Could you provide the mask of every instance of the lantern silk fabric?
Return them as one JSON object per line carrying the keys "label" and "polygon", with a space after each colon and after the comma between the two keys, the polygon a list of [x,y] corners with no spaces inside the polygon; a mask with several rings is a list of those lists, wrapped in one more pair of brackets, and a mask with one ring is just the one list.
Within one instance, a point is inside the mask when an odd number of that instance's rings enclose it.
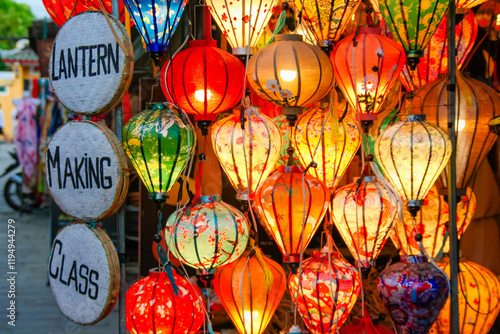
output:
{"label": "lantern silk fabric", "polygon": [[[86,11],[97,11],[101,10],[100,4],[98,0],[42,0],[46,10],[52,19],[58,26],[62,26],[70,17],[71,13],[73,16]],[[105,9],[108,13],[112,14],[112,0],[102,0]],[[125,22],[124,11],[125,10],[123,2],[120,0],[119,5],[120,21]]]}

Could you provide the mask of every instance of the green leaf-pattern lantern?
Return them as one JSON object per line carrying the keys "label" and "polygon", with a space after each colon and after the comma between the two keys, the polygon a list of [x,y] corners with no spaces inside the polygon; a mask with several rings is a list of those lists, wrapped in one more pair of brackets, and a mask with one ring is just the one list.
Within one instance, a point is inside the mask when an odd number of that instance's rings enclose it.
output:
{"label": "green leaf-pattern lantern", "polygon": [[448,9],[451,0],[379,0],[380,11],[390,30],[395,40],[401,43],[406,52],[409,65],[412,69],[417,65],[425,47],[428,43]]}
{"label": "green leaf-pattern lantern", "polygon": [[124,148],[132,163],[150,194],[150,198],[156,203],[162,203],[167,199],[167,195],[186,165],[195,145],[195,138],[192,126],[176,115],[162,103],[148,103],[146,109],[129,120],[123,130],[123,142]]}

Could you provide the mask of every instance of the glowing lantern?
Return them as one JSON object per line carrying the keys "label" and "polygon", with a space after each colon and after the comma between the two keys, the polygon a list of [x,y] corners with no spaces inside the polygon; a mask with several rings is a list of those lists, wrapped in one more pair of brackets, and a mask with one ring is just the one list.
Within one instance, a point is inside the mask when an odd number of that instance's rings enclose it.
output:
{"label": "glowing lantern", "polygon": [[480,6],[476,13],[477,22],[480,27],[487,29],[492,29],[495,31],[500,31],[500,2],[497,0],[488,0]]}
{"label": "glowing lantern", "polygon": [[423,200],[450,159],[452,149],[450,140],[445,132],[434,124],[425,121],[425,115],[408,115],[399,122],[385,129],[377,139],[374,147],[376,157],[385,175],[391,183],[398,191],[405,201],[410,212],[414,216],[423,204]]}
{"label": "glowing lantern", "polygon": [[[69,19],[71,14],[74,16],[85,11],[97,11],[101,10],[100,4],[98,0],[42,0],[46,10],[52,19],[57,25],[61,26]],[[109,13],[111,13],[111,0],[102,0],[105,10]],[[119,4],[120,21],[124,22],[124,6],[121,0]]]}
{"label": "glowing lantern", "polygon": [[363,27],[359,31],[344,38],[337,46],[331,57],[335,72],[335,77],[342,91],[353,108],[359,110],[361,121],[373,121],[377,115],[390,90],[398,78],[406,59],[404,51],[398,43],[380,35],[380,29]]}
{"label": "glowing lantern", "polygon": [[381,13],[395,39],[402,44],[407,56],[407,59],[411,69],[415,69],[420,57],[423,56],[423,51],[433,35],[447,11],[449,6],[450,0],[431,0],[425,1],[403,0],[379,0],[379,5]]}
{"label": "glowing lantern", "polygon": [[177,180],[187,163],[195,145],[195,139],[193,130],[189,123],[185,123],[162,103],[148,103],[147,109],[130,119],[124,127],[123,132],[123,146],[132,163],[148,191],[152,200],[158,203],[163,203],[168,198],[167,194]]}
{"label": "glowing lantern", "polygon": [[183,263],[195,268],[208,272],[221,265],[230,263],[238,258],[244,251],[248,241],[249,231],[248,223],[244,215],[229,204],[222,202],[220,196],[202,196],[199,202],[189,208],[180,209],[172,214],[167,220],[165,238],[167,245],[176,258]]}
{"label": "glowing lantern", "polygon": [[[500,115],[500,97],[494,89],[477,80],[464,78],[462,74],[457,71],[456,82],[456,102],[457,108],[456,112],[457,128],[456,136],[457,140],[456,165],[457,189],[465,190],[468,186],[472,186],[473,177],[477,170],[496,140],[497,136],[489,131],[488,124],[489,120]],[[448,109],[447,104],[448,98],[446,90],[449,80],[441,79],[426,85],[416,92],[411,104],[411,113],[425,113],[428,122],[435,124],[443,130],[448,132]],[[440,178],[445,188],[447,184],[447,168]]]}
{"label": "glowing lantern", "polygon": [[471,8],[479,5],[489,0],[456,0],[456,8],[459,9]]}
{"label": "glowing lantern", "polygon": [[[440,74],[447,74],[448,70],[448,52],[447,19],[445,15],[426,48],[415,71],[411,71],[406,64],[401,73],[401,78],[402,82],[408,91],[413,91],[424,86],[425,84],[437,80]],[[456,56],[456,65],[459,70],[465,62],[475,42],[478,30],[478,25],[472,11],[468,10],[467,15],[455,26]]]}
{"label": "glowing lantern", "polygon": [[150,271],[150,275],[138,281],[129,288],[126,295],[126,328],[133,334],[164,333],[182,333],[193,334],[197,332],[203,324],[204,320],[204,315],[203,306],[201,303],[201,294],[198,288],[183,277],[179,275],[172,269],[167,269],[172,271],[173,283],[169,278],[166,272]]}
{"label": "glowing lantern", "polygon": [[337,228],[357,263],[358,266],[367,268],[374,265],[374,261],[378,256],[388,238],[393,227],[397,220],[397,200],[394,194],[390,193],[374,176],[366,176],[361,183],[353,183],[341,188],[336,191],[333,201],[333,219]]}
{"label": "glowing lantern", "polygon": [[[308,167],[312,161],[318,164],[317,168],[309,168],[307,172],[324,183],[328,188],[332,192],[340,181],[358,149],[360,145],[361,137],[359,126],[355,118],[348,113],[344,114],[340,111],[332,109],[329,113],[329,104],[321,104],[307,109],[298,121],[292,135],[292,142],[303,166]],[[338,113],[338,132],[335,134],[336,120],[333,113]],[[322,134],[323,124],[324,126],[324,133]]]}
{"label": "glowing lantern", "polygon": [[300,113],[302,108],[322,98],[330,91],[333,81],[333,67],[326,54],[317,47],[304,42],[301,35],[283,34],[276,36],[276,41],[270,44],[255,54],[249,61],[247,71],[247,77],[250,85],[260,97],[281,107],[284,115],[295,115]]}
{"label": "glowing lantern", "polygon": [[180,20],[186,4],[188,0],[123,0],[131,17],[132,17],[139,32],[147,47],[147,51],[150,52],[150,57],[155,61],[155,65],[159,67],[172,36]]}
{"label": "glowing lantern", "polygon": [[280,153],[282,142],[280,130],[274,122],[268,117],[259,113],[257,108],[252,107],[245,110],[244,130],[240,121],[239,110],[234,109],[234,114],[214,123],[212,130],[212,141],[215,153],[220,163],[237,192],[237,198],[241,200],[252,199],[255,191],[258,186],[273,170]]}
{"label": "glowing lantern", "polygon": [[222,267],[215,276],[214,287],[218,297],[236,327],[240,333],[253,334],[258,334],[263,333],[277,308],[286,290],[286,275],[284,270],[279,264],[263,255],[260,249],[257,247],[253,249],[249,249],[236,261]]}
{"label": "glowing lantern", "polygon": [[[449,253],[449,239],[446,239],[448,231],[449,211],[449,205],[445,200],[443,195],[439,195],[437,186],[435,184],[424,198],[424,204],[414,220],[409,211],[404,210],[404,219],[395,225],[391,238],[396,246],[406,255],[418,255],[422,252],[415,238],[418,233],[422,236],[422,244],[430,256],[434,258],[441,253]],[[457,205],[457,225],[458,237],[460,238],[471,222],[475,212],[476,206],[476,199],[474,193],[468,187],[466,196],[461,196],[460,201]]]}
{"label": "glowing lantern", "polygon": [[271,233],[283,255],[284,263],[298,263],[300,254],[307,246],[319,226],[328,207],[329,198],[327,189],[320,181],[309,175],[304,175],[301,169],[295,166],[283,166],[261,184],[255,195],[255,204],[262,220],[261,221]]}
{"label": "glowing lantern", "polygon": [[[480,265],[462,258],[459,263],[458,284],[458,294],[460,334],[487,334],[491,329],[500,310],[500,283],[496,275],[488,269]],[[437,327],[437,333],[441,334],[450,333],[450,299],[448,299],[445,304],[436,321]],[[449,275],[450,271],[449,259],[446,258],[437,265],[441,268]]]}
{"label": "glowing lantern", "polygon": [[307,329],[313,334],[320,334],[335,333],[346,320],[360,293],[360,279],[357,271],[336,251],[329,254],[326,250],[322,252],[313,251],[312,256],[302,262],[302,275],[292,274],[289,279],[289,290],[293,301],[297,303],[298,311],[302,318]]}

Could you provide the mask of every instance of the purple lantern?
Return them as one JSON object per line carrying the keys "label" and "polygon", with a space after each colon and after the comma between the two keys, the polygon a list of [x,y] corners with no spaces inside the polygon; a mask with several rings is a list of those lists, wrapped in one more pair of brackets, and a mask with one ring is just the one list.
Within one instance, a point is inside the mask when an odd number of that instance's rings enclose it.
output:
{"label": "purple lantern", "polygon": [[402,256],[400,262],[390,266],[382,271],[377,282],[377,288],[383,302],[388,309],[399,334],[424,334],[428,332],[444,305],[448,297],[449,285],[448,279],[443,272],[427,261],[426,257],[422,256]]}

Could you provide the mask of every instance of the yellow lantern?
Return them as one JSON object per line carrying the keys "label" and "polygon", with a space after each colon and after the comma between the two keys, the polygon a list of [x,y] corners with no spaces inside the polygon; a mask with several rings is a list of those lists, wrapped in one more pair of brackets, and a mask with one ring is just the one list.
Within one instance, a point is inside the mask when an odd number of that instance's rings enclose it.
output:
{"label": "yellow lantern", "polygon": [[433,124],[426,121],[424,115],[408,115],[399,122],[385,129],[376,140],[375,147],[375,154],[384,174],[404,199],[411,214],[415,216],[428,192],[450,159],[452,148],[451,142],[445,131]]}

